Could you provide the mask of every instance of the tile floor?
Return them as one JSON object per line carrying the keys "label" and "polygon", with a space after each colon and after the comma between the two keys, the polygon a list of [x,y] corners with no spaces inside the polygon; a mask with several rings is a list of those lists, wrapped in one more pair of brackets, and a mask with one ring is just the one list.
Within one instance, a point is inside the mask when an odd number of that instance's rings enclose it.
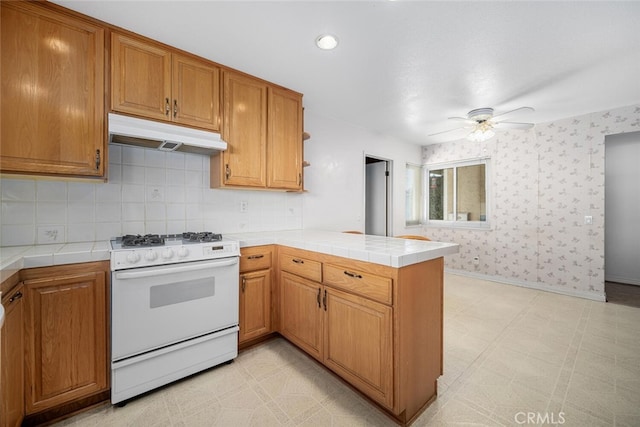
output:
{"label": "tile floor", "polygon": [[[445,281],[445,372],[439,381],[439,398],[415,421],[414,426],[508,426],[531,425],[594,426],[640,426],[640,309],[611,303],[604,303],[447,274]],[[242,353],[232,364],[216,368],[148,394],[131,402],[122,408],[106,405],[60,422],[56,426],[281,426],[394,426],[393,422],[285,341],[277,339]]]}

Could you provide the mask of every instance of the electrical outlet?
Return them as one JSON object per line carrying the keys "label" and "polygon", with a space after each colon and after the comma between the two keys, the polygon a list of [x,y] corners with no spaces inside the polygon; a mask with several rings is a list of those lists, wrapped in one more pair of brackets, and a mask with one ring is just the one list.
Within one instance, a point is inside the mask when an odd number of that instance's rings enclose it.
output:
{"label": "electrical outlet", "polygon": [[243,213],[247,213],[248,211],[248,201],[244,200],[242,201],[240,201],[240,212]]}
{"label": "electrical outlet", "polygon": [[473,259],[473,264],[477,266],[478,264],[479,266],[479,257],[477,256],[476,255]]}

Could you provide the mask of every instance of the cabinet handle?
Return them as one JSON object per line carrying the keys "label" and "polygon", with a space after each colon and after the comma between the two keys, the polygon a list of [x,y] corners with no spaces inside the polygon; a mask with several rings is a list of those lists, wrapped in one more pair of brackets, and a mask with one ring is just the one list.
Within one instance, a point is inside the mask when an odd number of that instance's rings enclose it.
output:
{"label": "cabinet handle", "polygon": [[242,279],[242,284],[241,289],[244,294],[246,287],[246,276],[243,276]]}
{"label": "cabinet handle", "polygon": [[96,166],[96,170],[99,170],[101,162],[101,156],[99,148],[98,150],[96,150],[95,162]]}
{"label": "cabinet handle", "polygon": [[302,173],[299,173],[298,180],[298,186],[301,186],[302,184]]}
{"label": "cabinet handle", "polygon": [[264,255],[262,254],[256,254],[258,255],[254,255],[248,256],[248,259],[252,259],[250,260],[256,259],[260,259],[264,257]]}
{"label": "cabinet handle", "polygon": [[318,308],[321,308],[321,288],[318,288],[318,292],[317,297]]}
{"label": "cabinet handle", "polygon": [[362,279],[363,277],[362,275],[355,273],[347,271],[344,271],[344,274],[348,276],[353,278]]}
{"label": "cabinet handle", "polygon": [[304,261],[300,259],[292,259],[292,263],[293,262],[297,264],[304,264]]}
{"label": "cabinet handle", "polygon": [[229,180],[231,175],[231,171],[228,164],[226,164],[225,167],[225,172],[226,180]]}
{"label": "cabinet handle", "polygon": [[165,98],[165,115],[168,116],[169,116],[170,110],[170,102],[169,98]]}
{"label": "cabinet handle", "polygon": [[176,101],[174,98],[173,118],[177,117],[178,111],[177,99]]}
{"label": "cabinet handle", "polygon": [[12,296],[9,300],[9,304],[13,303],[13,302],[22,298],[23,296],[22,292],[20,291],[17,292],[17,293]]}
{"label": "cabinet handle", "polygon": [[323,300],[324,310],[327,311],[327,291],[325,288]]}

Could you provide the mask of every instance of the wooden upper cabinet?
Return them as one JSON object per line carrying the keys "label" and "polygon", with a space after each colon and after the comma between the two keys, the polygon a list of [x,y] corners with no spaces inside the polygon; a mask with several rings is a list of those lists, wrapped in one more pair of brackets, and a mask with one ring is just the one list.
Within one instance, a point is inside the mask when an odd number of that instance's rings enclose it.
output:
{"label": "wooden upper cabinet", "polygon": [[88,20],[65,14],[48,6],[33,2],[1,1],[1,47],[0,70],[1,75],[0,172],[95,177],[104,177],[106,134],[104,126],[104,29]]}
{"label": "wooden upper cabinet", "polygon": [[183,124],[215,131],[220,131],[220,69],[209,62],[175,52],[161,45],[114,32],[112,36],[112,81],[111,110],[153,119]]}
{"label": "wooden upper cabinet", "polygon": [[[230,72],[224,72],[224,79],[223,94],[224,104],[222,138],[228,143],[228,149],[221,154],[221,161],[217,160],[218,164],[213,169],[220,175],[212,178],[212,182],[217,179],[222,185],[252,187],[266,187],[266,179],[265,175],[266,161],[267,113],[267,87],[266,83],[241,74]],[[211,159],[216,159],[220,156],[216,156]]]}
{"label": "wooden upper cabinet", "polygon": [[112,93],[111,106],[113,110],[163,120],[170,120],[172,104],[171,87],[171,52],[157,45],[148,43],[113,32],[111,37],[112,53]]}
{"label": "wooden upper cabinet", "polygon": [[269,99],[268,120],[267,166],[268,176],[267,183],[269,187],[296,190],[302,190],[303,145],[302,140],[302,96],[297,93],[283,89],[269,87],[268,95]]}
{"label": "wooden upper cabinet", "polygon": [[244,187],[283,190],[302,190],[302,166],[303,162],[302,137],[302,94],[271,85],[261,80],[231,71],[225,71],[223,78],[223,118],[222,137],[228,144],[228,149],[211,159],[211,187]]}
{"label": "wooden upper cabinet", "polygon": [[220,127],[220,69],[198,60],[185,56],[173,54],[173,82],[172,86],[174,103],[172,107],[173,120],[179,123],[219,131]]}

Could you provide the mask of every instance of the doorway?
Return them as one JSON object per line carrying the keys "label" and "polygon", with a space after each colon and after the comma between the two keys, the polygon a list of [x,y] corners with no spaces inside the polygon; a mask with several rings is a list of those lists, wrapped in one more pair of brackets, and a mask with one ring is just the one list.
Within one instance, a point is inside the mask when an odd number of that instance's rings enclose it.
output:
{"label": "doorway", "polygon": [[391,178],[392,162],[391,160],[365,155],[365,234],[384,236],[392,236],[391,217],[392,196],[391,193]]}
{"label": "doorway", "polygon": [[640,210],[640,170],[638,166],[640,162],[640,132],[627,133],[607,136],[605,140],[605,273],[605,292],[609,301],[615,300],[619,296],[624,300],[634,299],[632,294],[636,294],[635,300],[640,301],[640,262],[640,228],[637,224]]}

